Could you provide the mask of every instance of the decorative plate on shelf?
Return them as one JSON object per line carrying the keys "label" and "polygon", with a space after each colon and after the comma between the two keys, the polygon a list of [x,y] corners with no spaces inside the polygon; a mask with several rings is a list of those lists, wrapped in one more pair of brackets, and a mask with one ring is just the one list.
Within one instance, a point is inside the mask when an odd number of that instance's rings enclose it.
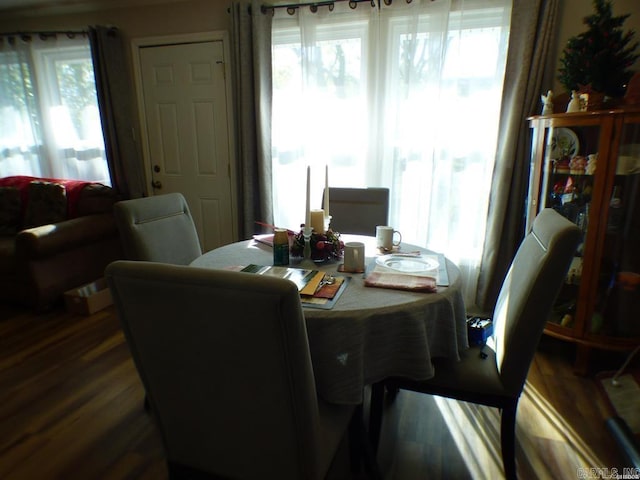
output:
{"label": "decorative plate on shelf", "polygon": [[580,145],[577,135],[573,130],[566,128],[555,128],[551,141],[550,159],[559,159],[565,156],[567,156],[571,158],[578,154]]}

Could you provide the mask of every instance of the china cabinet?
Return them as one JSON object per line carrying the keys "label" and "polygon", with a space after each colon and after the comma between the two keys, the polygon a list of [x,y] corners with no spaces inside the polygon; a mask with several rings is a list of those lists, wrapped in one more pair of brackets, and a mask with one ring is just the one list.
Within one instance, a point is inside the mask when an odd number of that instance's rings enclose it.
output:
{"label": "china cabinet", "polygon": [[554,208],[579,226],[583,233],[583,240],[577,251],[544,333],[577,344],[576,373],[587,373],[590,349],[628,350],[640,344],[640,111],[620,110],[583,112],[529,117],[529,124],[532,130],[532,150],[527,209],[527,231],[540,209],[547,207]]}

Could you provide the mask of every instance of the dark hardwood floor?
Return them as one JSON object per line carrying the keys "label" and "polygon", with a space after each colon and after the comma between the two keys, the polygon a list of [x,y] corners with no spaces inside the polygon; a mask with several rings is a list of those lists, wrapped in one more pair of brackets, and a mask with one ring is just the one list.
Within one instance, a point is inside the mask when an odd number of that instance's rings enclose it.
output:
{"label": "dark hardwood floor", "polygon": [[[7,480],[56,479],[167,479],[160,440],[151,417],[143,410],[143,391],[112,307],[87,317],[68,314],[61,308],[39,315],[0,305],[0,478]],[[519,409],[517,430],[519,475],[521,479],[577,478],[578,468],[609,468],[622,466],[623,460],[603,423],[608,414],[592,377],[576,377],[572,371],[572,345],[544,338],[534,361]],[[493,479],[502,477],[499,443],[499,413],[493,409],[402,391],[386,409],[378,461],[385,479]],[[594,369],[616,369],[625,358],[622,354],[593,355]]]}

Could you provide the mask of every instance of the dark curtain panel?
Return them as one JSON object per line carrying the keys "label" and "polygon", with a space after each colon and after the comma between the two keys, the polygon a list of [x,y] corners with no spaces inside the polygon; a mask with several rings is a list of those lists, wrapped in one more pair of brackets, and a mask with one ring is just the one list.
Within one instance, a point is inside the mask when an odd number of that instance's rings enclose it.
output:
{"label": "dark curtain panel", "polygon": [[113,27],[95,26],[88,29],[94,66],[97,94],[107,157],[112,184],[123,198],[135,198],[145,196],[144,177],[142,156],[134,137],[135,126],[134,99],[131,77],[124,53],[124,42],[118,29]]}
{"label": "dark curtain panel", "polygon": [[489,208],[487,227],[476,302],[483,310],[492,311],[503,280],[524,234],[524,218],[530,159],[530,134],[526,117],[541,111],[540,95],[548,90],[549,86],[543,85],[543,76],[550,57],[550,51],[554,43],[559,0],[514,0],[502,103],[499,135]]}
{"label": "dark curtain panel", "polygon": [[261,14],[260,3],[256,1],[250,2],[242,1],[233,3],[231,9],[233,29],[234,78],[238,175],[239,211],[239,238],[248,238],[258,231],[255,221],[273,223],[271,172],[271,95],[272,89],[271,70],[271,24],[272,14]]}

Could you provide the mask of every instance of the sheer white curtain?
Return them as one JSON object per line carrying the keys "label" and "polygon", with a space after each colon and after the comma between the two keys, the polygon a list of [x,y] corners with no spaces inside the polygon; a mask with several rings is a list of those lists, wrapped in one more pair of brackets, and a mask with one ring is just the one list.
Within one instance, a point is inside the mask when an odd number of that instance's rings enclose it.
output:
{"label": "sheer white curtain", "polygon": [[347,2],[335,4],[334,9],[319,7],[316,14],[303,7],[290,16],[284,9],[276,10],[273,26],[273,173],[274,223],[296,229],[304,219],[305,165],[312,166],[312,202],[320,207],[325,165],[329,166],[330,186],[385,186],[391,190],[390,224],[402,232],[403,240],[443,253],[459,265],[463,273],[467,305],[473,305],[484,236],[491,179],[494,161],[511,10],[511,0],[414,0],[409,4],[400,1],[374,8],[363,2],[352,10]]}
{"label": "sheer white curtain", "polygon": [[0,176],[36,173],[40,175],[50,173],[48,169],[43,171],[40,165],[40,148],[42,144],[42,139],[39,110],[33,94],[33,81],[30,73],[33,69],[30,51],[28,44],[13,37],[0,39]]}
{"label": "sheer white curtain", "polygon": [[97,100],[91,53],[87,37],[82,36],[48,35],[23,35],[2,37],[0,45],[0,176],[25,175],[96,181],[110,184]]}

